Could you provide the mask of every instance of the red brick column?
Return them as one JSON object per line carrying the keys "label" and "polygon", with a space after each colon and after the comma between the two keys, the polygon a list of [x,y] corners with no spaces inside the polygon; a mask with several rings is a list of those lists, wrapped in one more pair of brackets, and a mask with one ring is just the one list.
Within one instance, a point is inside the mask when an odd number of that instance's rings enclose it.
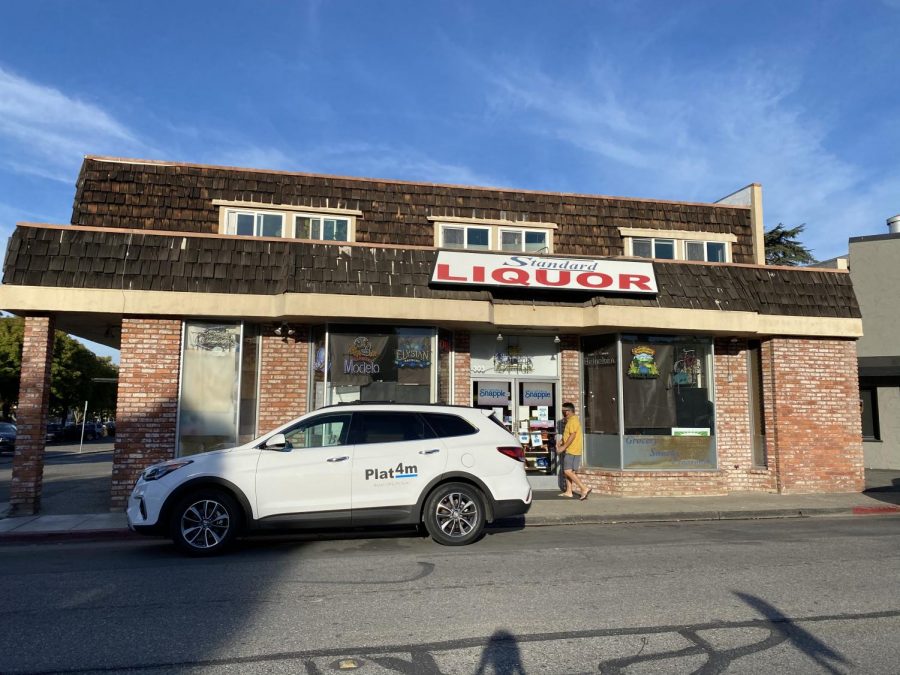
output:
{"label": "red brick column", "polygon": [[753,443],[750,419],[750,396],[747,345],[746,340],[721,338],[715,341],[715,413],[716,423],[715,436],[719,469],[722,473],[725,485],[729,491],[774,490],[774,477],[771,471],[753,466]]}
{"label": "red brick column", "polygon": [[274,326],[263,327],[261,338],[261,350],[258,430],[261,435],[308,411],[308,395],[310,375],[310,338],[308,326],[293,326],[296,334],[286,339],[273,334]]}
{"label": "red brick column", "polygon": [[855,492],[864,489],[864,469],[861,433],[857,364],[854,341],[846,340],[777,338],[770,341],[769,374],[763,381],[771,387],[763,393],[772,400],[773,410],[769,413],[767,404],[767,425],[771,413],[773,425],[767,427],[767,436],[774,431],[769,447],[775,447],[769,457],[776,457],[779,488],[782,493],[837,492]]}
{"label": "red brick column", "polygon": [[580,382],[580,340],[578,336],[572,335],[562,335],[559,347],[560,371],[561,378],[560,389],[560,399],[557,403],[557,418],[563,417],[559,406],[564,402],[572,402],[576,407],[576,411],[580,412],[582,404],[582,398]]}
{"label": "red brick column", "polygon": [[457,405],[472,405],[472,395],[470,337],[469,331],[454,331],[454,392],[453,403]]}
{"label": "red brick column", "polygon": [[41,497],[45,442],[45,433],[48,411],[51,369],[54,341],[55,322],[52,317],[25,317],[18,404],[16,417],[17,433],[15,454],[13,459],[11,492],[10,496],[11,512],[18,515],[32,515],[39,511]]}
{"label": "red brick column", "polygon": [[112,474],[111,510],[122,509],[141,470],[151,464],[174,457],[176,449],[176,434],[178,391],[181,357],[182,322],[178,320],[139,318],[123,318],[120,351],[120,362],[116,419],[116,435]]}

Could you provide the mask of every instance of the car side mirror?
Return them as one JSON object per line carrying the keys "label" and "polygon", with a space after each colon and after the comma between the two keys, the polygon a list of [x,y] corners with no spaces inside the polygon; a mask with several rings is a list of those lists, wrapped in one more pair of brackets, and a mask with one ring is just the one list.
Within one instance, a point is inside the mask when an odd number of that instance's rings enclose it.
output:
{"label": "car side mirror", "polygon": [[279,433],[272,436],[266,441],[263,448],[268,449],[287,452],[292,450],[292,446],[283,433]]}

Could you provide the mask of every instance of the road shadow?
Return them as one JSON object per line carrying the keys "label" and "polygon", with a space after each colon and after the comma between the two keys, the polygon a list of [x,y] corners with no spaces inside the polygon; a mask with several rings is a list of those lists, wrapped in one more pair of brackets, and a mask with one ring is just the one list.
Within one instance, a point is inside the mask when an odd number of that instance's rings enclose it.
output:
{"label": "road shadow", "polygon": [[761,614],[763,619],[752,624],[767,631],[762,639],[733,648],[716,648],[702,635],[709,626],[686,626],[673,630],[689,642],[688,646],[669,651],[642,653],[626,657],[607,660],[600,663],[597,670],[605,675],[620,675],[636,664],[648,664],[678,658],[705,656],[706,660],[702,667],[693,672],[708,674],[725,673],[737,659],[766,651],[788,642],[811,659],[825,672],[837,674],[843,672],[835,667],[833,663],[845,666],[853,666],[838,650],[833,649],[785,615],[773,605],[755,595],[734,591],[734,595]]}
{"label": "road shadow", "polygon": [[494,632],[489,639],[482,653],[475,675],[486,675],[492,673],[496,675],[525,675],[525,671],[518,642],[514,634],[501,629]]}
{"label": "road shadow", "polygon": [[872,498],[886,503],[895,505],[900,504],[900,471],[894,470],[872,469],[865,470],[865,478],[866,486],[864,492],[865,495]]}

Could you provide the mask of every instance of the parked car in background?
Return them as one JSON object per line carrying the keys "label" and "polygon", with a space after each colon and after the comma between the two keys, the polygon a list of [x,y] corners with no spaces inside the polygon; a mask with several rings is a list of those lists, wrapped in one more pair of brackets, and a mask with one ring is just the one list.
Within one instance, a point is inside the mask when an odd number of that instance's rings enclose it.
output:
{"label": "parked car in background", "polygon": [[0,453],[14,453],[17,433],[17,429],[14,424],[2,422],[0,425]]}
{"label": "parked car in background", "polygon": [[[58,436],[58,440],[70,443],[79,443],[82,437],[82,424],[68,424],[63,427]],[[89,421],[84,424],[84,441],[91,441],[103,436],[103,424],[96,422]]]}
{"label": "parked car in background", "polygon": [[59,423],[48,423],[45,434],[45,443],[49,443],[62,440],[63,425]]}
{"label": "parked car in background", "polygon": [[109,420],[104,423],[104,426],[108,436],[115,436],[115,420]]}

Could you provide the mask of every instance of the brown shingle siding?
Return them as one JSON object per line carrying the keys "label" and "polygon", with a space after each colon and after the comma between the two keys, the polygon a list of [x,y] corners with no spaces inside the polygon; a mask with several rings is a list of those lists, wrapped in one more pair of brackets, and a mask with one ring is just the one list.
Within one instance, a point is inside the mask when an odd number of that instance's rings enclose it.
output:
{"label": "brown shingle siding", "polygon": [[654,262],[659,293],[656,297],[591,296],[576,292],[433,287],[429,283],[437,251],[430,249],[353,246],[244,238],[208,237],[26,226],[15,229],[6,254],[3,284],[20,285],[246,294],[317,293],[426,298],[489,299],[499,303],[529,303],[567,306],[592,305],[661,307],[754,312],[765,314],[858,318],[860,314],[848,274],[809,270],[695,263]]}
{"label": "brown shingle siding", "polygon": [[731,251],[735,262],[752,262],[752,238],[748,208],[623,199],[607,197],[435,185],[242,170],[215,167],[132,163],[86,158],[79,176],[71,223],[78,225],[214,233],[218,231],[218,208],[211,203],[215,199],[322,208],[326,206],[361,210],[364,216],[357,219],[357,240],[361,242],[424,246],[433,245],[434,224],[427,219],[430,215],[553,222],[557,225],[555,253],[598,256],[623,255],[622,240],[617,230],[619,226],[734,233],[738,238]]}

